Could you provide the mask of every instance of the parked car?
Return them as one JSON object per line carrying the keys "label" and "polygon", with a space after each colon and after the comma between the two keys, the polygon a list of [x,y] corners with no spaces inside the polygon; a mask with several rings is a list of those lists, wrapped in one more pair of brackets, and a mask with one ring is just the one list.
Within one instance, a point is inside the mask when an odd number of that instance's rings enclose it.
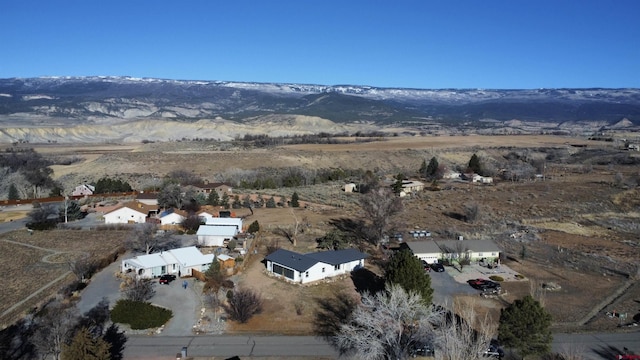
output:
{"label": "parked car", "polygon": [[489,357],[501,359],[504,357],[504,352],[499,346],[492,344],[490,344],[487,349],[482,353],[483,357]]}
{"label": "parked car", "polygon": [[478,290],[484,291],[493,290],[499,291],[501,288],[499,283],[490,280],[478,278],[479,279],[471,279],[467,281],[469,285]]}
{"label": "parked car", "polygon": [[432,270],[436,271],[437,272],[443,272],[445,271],[444,266],[442,263],[436,262],[438,263],[433,263],[430,265]]}
{"label": "parked car", "polygon": [[431,269],[430,265],[424,260],[421,260],[423,267],[424,271],[429,272]]}
{"label": "parked car", "polygon": [[160,277],[159,282],[161,284],[168,284],[172,281],[176,279],[176,276],[171,274],[165,274]]}

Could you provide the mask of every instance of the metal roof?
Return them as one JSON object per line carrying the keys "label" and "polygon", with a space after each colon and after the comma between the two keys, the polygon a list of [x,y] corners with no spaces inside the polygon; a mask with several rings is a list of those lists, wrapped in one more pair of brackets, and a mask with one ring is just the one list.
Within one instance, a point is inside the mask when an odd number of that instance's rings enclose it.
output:
{"label": "metal roof", "polygon": [[301,272],[303,272],[307,270],[317,263],[318,261],[310,257],[298,253],[283,249],[279,249],[274,252],[266,256],[265,259],[267,260],[292,269]]}

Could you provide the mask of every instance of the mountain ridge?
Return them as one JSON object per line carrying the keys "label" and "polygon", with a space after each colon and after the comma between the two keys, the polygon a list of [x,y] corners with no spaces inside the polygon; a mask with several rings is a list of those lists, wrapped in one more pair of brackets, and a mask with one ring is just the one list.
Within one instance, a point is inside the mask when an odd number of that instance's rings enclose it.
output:
{"label": "mountain ridge", "polygon": [[[84,132],[90,132],[91,126],[136,123],[142,120],[157,121],[158,126],[171,126],[186,138],[210,137],[221,140],[246,134],[262,133],[287,135],[285,123],[299,116],[302,124],[310,118],[324,119],[325,132],[353,133],[359,131],[406,131],[410,133],[433,133],[506,132],[527,133],[598,131],[610,128],[638,131],[640,126],[640,89],[631,88],[615,89],[600,88],[574,89],[418,89],[347,85],[330,85],[184,80],[103,76],[86,77],[0,78],[0,142],[28,141],[37,138],[41,141],[54,141],[54,137],[45,134],[53,134],[67,127],[90,126]],[[189,133],[191,128],[188,124],[204,120],[212,124],[238,124],[235,128],[228,127],[221,132]],[[319,127],[311,124],[307,130],[299,127],[289,135],[317,132]],[[168,136],[160,136],[161,131],[147,132],[149,140],[170,140]],[[105,141],[107,133],[96,127],[95,141]],[[133,136],[127,132],[114,138],[138,139],[146,135]],[[92,136],[72,137],[68,141],[89,141]],[[519,120],[522,125],[516,129],[505,122]],[[269,117],[269,121],[260,121],[264,117]]]}

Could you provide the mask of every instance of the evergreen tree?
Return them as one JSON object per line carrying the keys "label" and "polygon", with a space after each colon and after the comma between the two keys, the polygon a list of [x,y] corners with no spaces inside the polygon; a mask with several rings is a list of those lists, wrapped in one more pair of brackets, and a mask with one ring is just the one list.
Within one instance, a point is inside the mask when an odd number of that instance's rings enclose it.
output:
{"label": "evergreen tree", "polygon": [[258,220],[256,220],[250,224],[247,230],[248,233],[255,233],[259,231],[260,230],[260,226]]}
{"label": "evergreen tree", "polygon": [[214,189],[209,195],[207,199],[207,203],[208,205],[217,206],[220,204],[220,198],[218,193]]}
{"label": "evergreen tree", "polygon": [[15,185],[12,183],[9,188],[8,193],[8,199],[11,200],[19,200],[20,198],[18,191]]}
{"label": "evergreen tree", "polygon": [[478,156],[474,153],[471,157],[468,164],[468,168],[475,173],[480,174],[482,173],[482,168],[480,160]]}
{"label": "evergreen tree", "polygon": [[296,208],[300,206],[299,201],[299,197],[297,192],[295,192],[292,194],[291,201],[291,207],[292,207]]}
{"label": "evergreen tree", "polygon": [[64,344],[61,354],[61,360],[111,360],[111,355],[109,349],[111,345],[101,338],[94,338],[90,332],[86,327],[83,327],[73,338],[69,344]]}
{"label": "evergreen tree", "polygon": [[83,218],[84,214],[82,213],[81,208],[77,201],[70,200],[72,201],[66,201],[66,214],[65,211],[65,203],[63,203],[59,210],[58,214],[60,218],[64,221],[66,215],[66,220],[70,221],[74,221]]}
{"label": "evergreen tree", "polygon": [[425,159],[423,159],[423,160],[420,167],[419,172],[420,175],[426,178],[427,176],[428,178],[427,171],[427,164]]}
{"label": "evergreen tree", "polygon": [[439,167],[439,164],[436,158],[437,157],[432,157],[426,169],[426,177],[429,178],[435,178]]}
{"label": "evergreen tree", "polygon": [[385,281],[389,284],[397,284],[401,286],[408,292],[414,291],[420,295],[426,304],[431,304],[433,295],[433,290],[431,287],[431,280],[429,274],[426,273],[420,259],[413,255],[411,251],[407,249],[402,249],[395,254],[385,265]]}
{"label": "evergreen tree", "polygon": [[267,200],[266,205],[266,207],[269,208],[276,208],[276,204],[275,200],[273,196],[272,196]]}
{"label": "evergreen tree", "polygon": [[225,192],[222,197],[219,203],[219,205],[222,205],[225,209],[229,209],[230,205],[229,202],[229,197],[227,193]]}
{"label": "evergreen tree", "polygon": [[396,180],[394,184],[392,186],[393,191],[395,194],[399,194],[402,190],[402,186],[404,178],[404,174],[400,173],[395,177]]}
{"label": "evergreen tree", "polygon": [[550,314],[543,308],[539,302],[529,295],[525,297],[515,301],[506,308],[501,310],[498,332],[498,339],[504,346],[516,349],[523,358],[529,355],[549,353],[551,349],[552,335],[550,329],[552,318]]}

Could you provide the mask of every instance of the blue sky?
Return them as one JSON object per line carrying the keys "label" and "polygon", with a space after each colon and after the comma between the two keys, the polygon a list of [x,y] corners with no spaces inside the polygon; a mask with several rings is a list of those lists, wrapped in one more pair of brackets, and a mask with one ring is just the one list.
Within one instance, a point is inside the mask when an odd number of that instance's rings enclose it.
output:
{"label": "blue sky", "polygon": [[597,1],[545,0],[464,1],[448,0],[428,1],[326,0],[318,1],[296,0],[172,0],[87,0],[69,1],[3,0],[0,6],[0,78],[12,77],[118,75],[174,79],[369,85],[381,87],[439,88],[640,87],[640,0]]}

